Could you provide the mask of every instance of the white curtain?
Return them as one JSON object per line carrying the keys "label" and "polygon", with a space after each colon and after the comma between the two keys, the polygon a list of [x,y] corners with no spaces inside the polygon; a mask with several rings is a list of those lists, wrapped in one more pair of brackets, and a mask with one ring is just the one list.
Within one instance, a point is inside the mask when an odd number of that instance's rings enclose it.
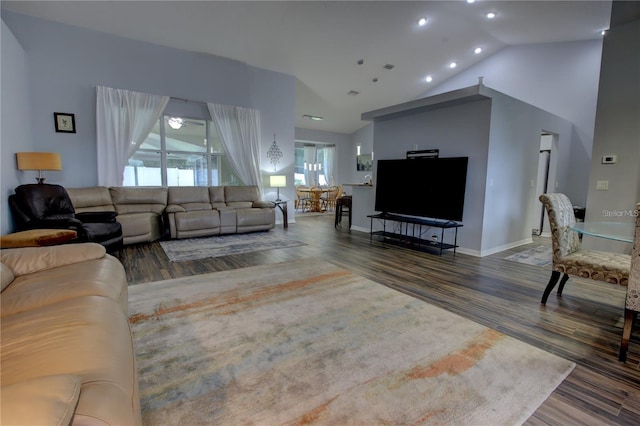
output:
{"label": "white curtain", "polygon": [[164,110],[169,100],[168,96],[153,95],[125,90],[98,86],[97,91],[96,119],[97,123],[97,160],[98,184],[102,186],[122,186],[124,169],[130,157],[134,154],[150,132]]}
{"label": "white curtain", "polygon": [[334,173],[335,149],[335,146],[328,146],[324,148],[324,161],[323,168],[325,176],[329,186],[336,185],[335,180],[333,175]]}
{"label": "white curtain", "polygon": [[207,103],[209,111],[228,159],[235,172],[245,185],[257,185],[262,193],[260,150],[259,136],[260,122],[260,115],[258,110],[249,108]]}

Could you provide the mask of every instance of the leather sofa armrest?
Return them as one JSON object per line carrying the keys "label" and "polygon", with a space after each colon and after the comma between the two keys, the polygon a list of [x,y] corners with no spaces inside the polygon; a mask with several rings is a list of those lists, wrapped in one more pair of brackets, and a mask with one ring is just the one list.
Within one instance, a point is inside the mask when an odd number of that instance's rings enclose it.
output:
{"label": "leather sofa armrest", "polygon": [[61,218],[49,217],[44,219],[38,220],[30,220],[24,224],[24,229],[70,229],[78,231],[84,228],[81,221],[74,218]]}
{"label": "leather sofa armrest", "polygon": [[252,205],[253,208],[275,208],[275,204],[273,202],[267,201],[254,201]]}
{"label": "leather sofa armrest", "polygon": [[117,213],[112,211],[99,211],[97,212],[90,212],[76,213],[76,217],[83,223],[112,223],[116,221]]}
{"label": "leather sofa armrest", "polygon": [[106,253],[105,247],[97,243],[79,243],[75,244],[41,247],[36,247],[18,248],[0,251],[0,261],[11,269],[16,277],[28,274],[85,261],[99,259],[104,257]]}
{"label": "leather sofa armrest", "polygon": [[166,213],[171,213],[184,212],[187,210],[183,208],[183,207],[179,205],[171,204],[172,205],[168,205],[165,210]]}

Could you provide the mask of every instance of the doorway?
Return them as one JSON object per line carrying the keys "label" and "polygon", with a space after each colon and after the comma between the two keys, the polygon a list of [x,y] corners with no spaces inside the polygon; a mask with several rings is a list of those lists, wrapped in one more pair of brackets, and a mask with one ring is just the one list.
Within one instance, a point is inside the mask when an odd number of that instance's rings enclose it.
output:
{"label": "doorway", "polygon": [[549,185],[552,151],[554,145],[554,141],[557,141],[557,135],[547,132],[542,132],[540,139],[539,147],[537,175],[534,205],[534,216],[532,226],[532,235],[540,236],[544,233],[550,233],[548,222],[545,217],[546,213],[543,205],[539,200],[539,196],[548,192],[549,188],[553,188]]}

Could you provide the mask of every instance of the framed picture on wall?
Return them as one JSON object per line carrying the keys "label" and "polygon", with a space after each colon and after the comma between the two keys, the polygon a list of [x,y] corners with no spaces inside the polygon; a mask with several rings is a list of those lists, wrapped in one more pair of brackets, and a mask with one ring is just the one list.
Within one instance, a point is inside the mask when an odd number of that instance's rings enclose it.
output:
{"label": "framed picture on wall", "polygon": [[372,162],[373,164],[372,155],[370,154],[363,154],[361,155],[357,155],[357,171],[371,171],[372,169]]}
{"label": "framed picture on wall", "polygon": [[72,133],[76,133],[75,120],[75,115],[70,113],[66,113],[54,112],[55,132]]}

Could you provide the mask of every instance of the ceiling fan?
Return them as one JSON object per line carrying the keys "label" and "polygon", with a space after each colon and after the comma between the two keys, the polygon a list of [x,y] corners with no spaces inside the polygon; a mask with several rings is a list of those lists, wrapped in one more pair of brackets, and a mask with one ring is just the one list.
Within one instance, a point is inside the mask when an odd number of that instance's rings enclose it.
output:
{"label": "ceiling fan", "polygon": [[204,123],[197,121],[193,121],[185,119],[178,117],[167,117],[166,119],[167,123],[172,129],[177,130],[183,127],[190,126],[202,126],[205,124]]}

